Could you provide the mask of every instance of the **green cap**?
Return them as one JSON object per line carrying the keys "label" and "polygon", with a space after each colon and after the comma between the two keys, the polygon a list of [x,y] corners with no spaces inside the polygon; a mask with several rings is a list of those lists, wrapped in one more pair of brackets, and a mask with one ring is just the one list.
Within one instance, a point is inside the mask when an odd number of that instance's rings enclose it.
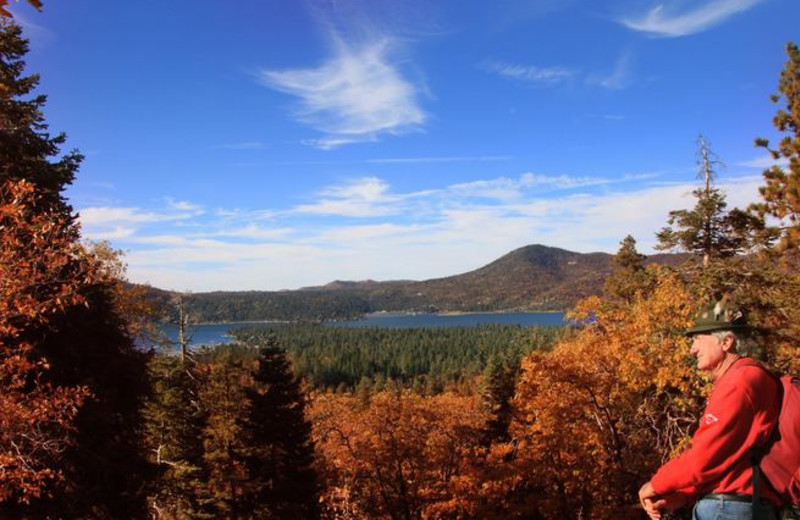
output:
{"label": "green cap", "polygon": [[687,336],[724,330],[741,331],[749,329],[746,316],[742,310],[730,304],[723,299],[718,302],[708,304],[701,309],[695,317],[693,325],[684,332]]}

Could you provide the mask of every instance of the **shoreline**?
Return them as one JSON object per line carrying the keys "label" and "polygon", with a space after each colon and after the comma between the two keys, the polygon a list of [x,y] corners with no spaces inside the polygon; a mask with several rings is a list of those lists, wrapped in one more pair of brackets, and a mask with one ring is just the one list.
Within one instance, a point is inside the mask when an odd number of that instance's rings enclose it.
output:
{"label": "shoreline", "polygon": [[[494,311],[452,311],[430,312],[400,311],[378,311],[367,313],[361,317],[342,320],[325,320],[319,323],[334,323],[344,321],[358,321],[370,317],[394,317],[417,316],[425,315],[446,317],[453,316],[487,315],[506,314],[556,314],[569,312],[566,310],[498,310]],[[196,326],[225,325],[240,325],[255,324],[259,325],[274,324],[278,325],[302,323],[308,322],[304,320],[292,321],[288,320],[266,319],[264,320],[228,321],[214,321],[193,323],[188,326]],[[165,325],[176,326],[170,323]]]}

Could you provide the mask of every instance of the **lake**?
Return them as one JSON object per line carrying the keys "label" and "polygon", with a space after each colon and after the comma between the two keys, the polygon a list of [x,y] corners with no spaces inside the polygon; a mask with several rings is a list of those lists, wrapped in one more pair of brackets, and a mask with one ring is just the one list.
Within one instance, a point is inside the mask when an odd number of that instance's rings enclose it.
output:
{"label": "lake", "polygon": [[[327,322],[325,326],[348,327],[414,328],[465,327],[471,327],[487,324],[497,324],[531,326],[557,326],[566,324],[564,312],[510,312],[504,313],[427,314],[376,313],[368,315],[361,319],[335,322]],[[190,329],[192,346],[213,345],[231,341],[230,332],[242,328],[270,328],[281,325],[275,322],[237,322],[239,323],[193,325]],[[164,329],[168,337],[173,341],[177,341],[177,326],[167,324]]]}

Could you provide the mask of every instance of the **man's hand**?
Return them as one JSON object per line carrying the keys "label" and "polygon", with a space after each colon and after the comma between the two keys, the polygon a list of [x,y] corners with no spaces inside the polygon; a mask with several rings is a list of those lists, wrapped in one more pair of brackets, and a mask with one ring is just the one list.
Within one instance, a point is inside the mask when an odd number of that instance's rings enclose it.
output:
{"label": "man's hand", "polygon": [[666,501],[657,496],[650,482],[649,481],[640,488],[639,493],[640,504],[648,515],[653,520],[660,520],[661,516],[661,512],[660,509],[666,505]]}

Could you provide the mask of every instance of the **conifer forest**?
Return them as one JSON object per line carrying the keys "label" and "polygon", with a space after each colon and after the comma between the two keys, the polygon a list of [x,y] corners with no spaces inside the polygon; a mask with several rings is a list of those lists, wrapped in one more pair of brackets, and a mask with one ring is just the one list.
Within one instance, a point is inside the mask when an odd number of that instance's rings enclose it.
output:
{"label": "conifer forest", "polygon": [[[718,184],[718,161],[710,138],[687,143],[686,156],[697,153],[699,174],[690,209],[671,211],[657,237],[661,250],[686,254],[686,261],[675,266],[646,263],[632,236],[623,237],[601,295],[585,298],[569,311],[570,326],[533,328],[500,325],[442,329],[346,329],[299,322],[238,331],[228,344],[209,348],[142,347],[165,342],[156,325],[163,316],[176,316],[174,302],[154,301],[147,288],[126,281],[125,256],[106,242],[86,242],[64,190],[79,176],[83,155],[66,149],[67,135],[48,128],[46,96],[38,91],[39,76],[26,68],[27,40],[0,0],[0,519],[351,519],[644,519],[636,493],[663,462],[686,448],[710,387],[688,359],[689,341],[683,334],[699,303],[726,295],[747,307],[763,332],[755,339],[759,355],[774,370],[800,375],[800,60],[797,44],[786,44],[785,65],[775,83],[775,118],[752,130],[756,145],[779,162],[764,171],[759,201],[749,207],[731,208]],[[778,141],[757,138],[769,130],[781,135]]]}

